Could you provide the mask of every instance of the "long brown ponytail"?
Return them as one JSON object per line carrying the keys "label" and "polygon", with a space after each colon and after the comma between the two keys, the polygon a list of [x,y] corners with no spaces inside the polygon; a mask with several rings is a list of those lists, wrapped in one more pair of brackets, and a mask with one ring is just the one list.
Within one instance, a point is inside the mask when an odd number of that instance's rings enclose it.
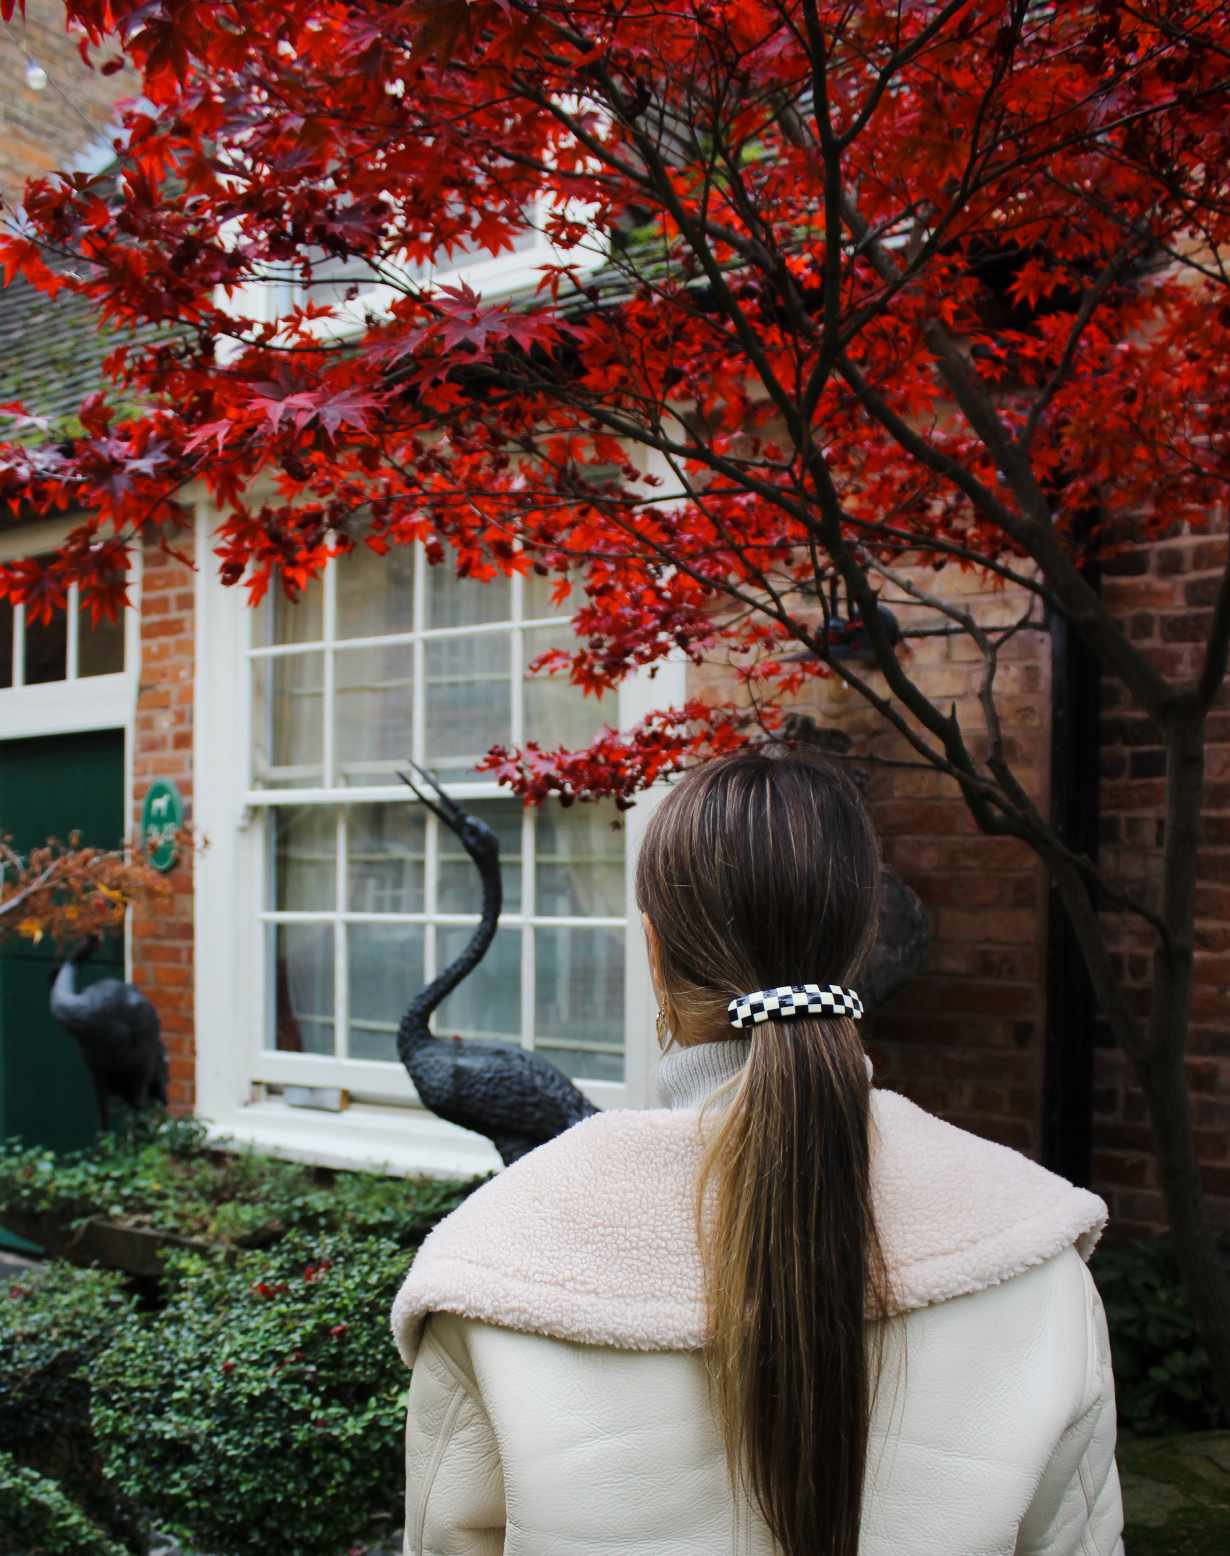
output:
{"label": "long brown ponytail", "polygon": [[[887,1311],[887,1273],[878,1240],[869,1184],[869,1086],[858,1031],[851,1020],[790,1019],[753,1027],[748,1061],[707,1142],[696,1201],[708,1307],[708,1360],[715,1408],[724,1436],[732,1480],[751,1496],[785,1556],[857,1556],[870,1416],[879,1364],[877,1313]],[[852,783],[816,752],[744,751],[694,769],[669,795],[650,822],[638,862],[637,899],[655,931],[660,976],[673,1040],[685,1046],[732,1036],[725,1005],[735,994],[796,982],[853,984],[875,937],[879,866],[875,835]]]}

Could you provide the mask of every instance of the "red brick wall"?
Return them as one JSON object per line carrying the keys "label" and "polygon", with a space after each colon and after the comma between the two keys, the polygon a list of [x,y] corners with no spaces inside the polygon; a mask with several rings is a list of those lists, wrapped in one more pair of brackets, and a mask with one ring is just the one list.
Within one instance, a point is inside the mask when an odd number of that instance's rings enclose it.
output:
{"label": "red brick wall", "polygon": [[[955,783],[940,773],[888,766],[872,768],[871,801],[890,865],[920,896],[931,918],[931,942],[927,970],[876,1015],[867,1037],[879,1084],[902,1092],[955,1124],[1035,1155],[1039,1147],[1045,1011],[1045,879],[1036,857],[1014,840],[985,837],[979,832]],[[1045,809],[1049,784],[1049,660],[1045,638],[1024,631],[1005,645],[997,685],[1011,763],[1026,788]],[[954,704],[975,756],[984,754],[986,741],[977,693],[982,667],[975,646],[962,636],[912,642],[907,666],[924,691],[944,707]],[[944,590],[986,623],[1016,618],[1022,602],[1013,592],[981,591],[973,577],[945,577]],[[860,703],[847,724],[859,748],[892,761],[916,760],[905,741]]]}
{"label": "red brick wall", "polygon": [[[134,831],[138,828],[145,792],[155,778],[172,778],[184,799],[186,831],[191,832],[193,783],[194,575],[186,565],[161,553],[155,545],[145,547],[141,605],[141,668],[134,733]],[[159,1009],[164,1040],[171,1060],[171,1096],[174,1109],[187,1112],[193,1103],[195,1067],[193,1008],[193,854],[187,842],[168,878],[172,888],[171,899],[151,912],[133,912],[133,978]]]}
{"label": "red brick wall", "polygon": [[[1230,696],[1224,691],[1209,720],[1197,907],[1192,1023],[1187,1066],[1198,1149],[1214,1221],[1230,1228]],[[1160,670],[1175,680],[1195,674],[1226,554],[1224,522],[1208,535],[1184,535],[1127,553],[1108,567],[1103,593],[1133,641],[1147,648]],[[1164,754],[1155,728],[1134,707],[1122,686],[1109,680],[1104,684],[1101,795],[1103,868],[1155,904],[1160,880],[1164,797]],[[1110,1202],[1116,1234],[1126,1236],[1166,1224],[1144,1102],[1128,1063],[1116,1047],[1102,1046],[1096,1056],[1094,1187]],[[1118,968],[1142,1019],[1149,1008],[1151,977],[1151,935],[1125,915],[1107,915],[1106,922]]]}
{"label": "red brick wall", "polygon": [[[135,77],[127,70],[108,77],[86,67],[78,52],[78,35],[66,33],[63,0],[27,0],[25,21],[18,15],[8,24],[0,23],[0,197],[6,204],[19,200],[26,178],[53,170],[90,144],[110,124],[113,103],[135,90]],[[27,54],[33,57],[49,75],[48,85],[41,92],[31,90],[26,82]],[[109,56],[104,52],[94,61],[100,64]]]}
{"label": "red brick wall", "polygon": [[[920,896],[931,918],[929,968],[868,1023],[867,1041],[879,1085],[903,1092],[920,1105],[982,1135],[1034,1154],[1039,1147],[1045,1008],[1045,885],[1041,866],[1022,844],[981,836],[954,782],[931,768],[871,765],[870,804],[883,839],[886,859]],[[1021,632],[1005,646],[997,684],[1010,758],[1022,782],[1045,810],[1049,785],[1049,649],[1041,633]],[[954,702],[973,751],[982,753],[986,738],[977,694],[982,661],[966,638],[932,637],[910,642],[908,668],[923,690],[945,708]],[[853,738],[852,756],[869,755],[891,764],[921,761],[904,740],[853,692],[840,692],[832,682],[807,709],[819,724],[842,728]],[[1023,602],[1015,590],[982,590],[976,578],[946,572],[942,591],[988,624],[1017,619]],[[694,678],[694,689],[721,697],[737,694],[729,676],[711,667]],[[893,603],[902,624],[936,625],[933,613]]]}

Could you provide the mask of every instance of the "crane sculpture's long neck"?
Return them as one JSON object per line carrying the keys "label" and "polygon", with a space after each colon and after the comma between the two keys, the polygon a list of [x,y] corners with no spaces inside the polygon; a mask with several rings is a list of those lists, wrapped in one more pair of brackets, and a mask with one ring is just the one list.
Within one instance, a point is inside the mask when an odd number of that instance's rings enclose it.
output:
{"label": "crane sculpture's long neck", "polygon": [[86,1013],[83,1007],[82,996],[76,991],[76,964],[71,959],[64,962],[59,969],[53,982],[50,999],[50,1008],[53,1018],[73,1028]]}
{"label": "crane sculpture's long neck", "polygon": [[502,906],[502,879],[498,849],[495,854],[476,860],[482,884],[481,918],[473,936],[461,954],[430,983],[410,1004],[400,1022],[397,1034],[397,1050],[403,1064],[408,1064],[413,1053],[426,1042],[433,1041],[430,1025],[431,1015],[438,1006],[482,960],[495,935]]}

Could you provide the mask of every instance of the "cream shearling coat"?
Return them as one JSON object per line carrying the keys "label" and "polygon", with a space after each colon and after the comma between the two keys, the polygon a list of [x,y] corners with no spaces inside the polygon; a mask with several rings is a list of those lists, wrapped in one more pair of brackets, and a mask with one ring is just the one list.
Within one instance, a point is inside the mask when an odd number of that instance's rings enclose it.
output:
{"label": "cream shearling coat", "polygon": [[[413,1368],[407,1427],[407,1556],[771,1556],[772,1546],[761,1519],[729,1491],[722,1445],[707,1404],[703,1360],[704,1301],[692,1212],[701,1115],[687,1109],[600,1113],[523,1159],[474,1194],[427,1238],[395,1303],[392,1326],[403,1357]],[[860,1556],[1122,1556],[1122,1515],[1114,1458],[1114,1401],[1104,1316],[1085,1263],[1106,1219],[1104,1203],[1013,1152],[948,1125],[889,1091],[873,1092],[873,1192],[898,1299],[887,1330],[886,1367],[872,1423]]]}

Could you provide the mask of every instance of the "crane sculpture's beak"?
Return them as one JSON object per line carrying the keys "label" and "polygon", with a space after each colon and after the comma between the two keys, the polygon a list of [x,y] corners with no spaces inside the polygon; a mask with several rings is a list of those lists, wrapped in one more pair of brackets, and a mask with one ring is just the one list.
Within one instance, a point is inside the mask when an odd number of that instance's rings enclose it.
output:
{"label": "crane sculpture's beak", "polygon": [[399,772],[399,776],[420,802],[424,804],[444,824],[457,833],[466,820],[464,812],[443,790],[432,774],[421,767],[411,759],[407,758],[407,762],[422,782],[435,792],[436,800],[431,799],[407,773]]}

